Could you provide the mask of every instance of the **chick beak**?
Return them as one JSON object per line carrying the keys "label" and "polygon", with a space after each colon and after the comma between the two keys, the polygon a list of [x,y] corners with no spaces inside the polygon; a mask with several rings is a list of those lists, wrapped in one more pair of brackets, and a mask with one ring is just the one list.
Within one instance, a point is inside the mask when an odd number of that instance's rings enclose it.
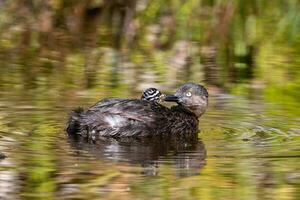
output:
{"label": "chick beak", "polygon": [[159,100],[160,102],[165,100],[166,95],[164,94],[162,94],[159,96]]}
{"label": "chick beak", "polygon": [[166,95],[164,99],[164,101],[174,102],[178,102],[179,100],[179,98],[177,96],[173,95]]}

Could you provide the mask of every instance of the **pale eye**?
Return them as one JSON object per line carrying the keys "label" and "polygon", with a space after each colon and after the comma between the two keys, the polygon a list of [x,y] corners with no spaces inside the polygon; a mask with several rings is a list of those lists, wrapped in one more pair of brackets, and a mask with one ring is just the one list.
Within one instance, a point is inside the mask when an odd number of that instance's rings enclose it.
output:
{"label": "pale eye", "polygon": [[192,95],[191,92],[187,92],[186,95],[186,96],[190,97]]}

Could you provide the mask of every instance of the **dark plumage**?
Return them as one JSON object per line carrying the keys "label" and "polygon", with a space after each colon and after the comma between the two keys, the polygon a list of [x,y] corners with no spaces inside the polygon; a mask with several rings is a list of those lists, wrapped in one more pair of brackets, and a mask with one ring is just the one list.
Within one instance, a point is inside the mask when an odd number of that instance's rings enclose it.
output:
{"label": "dark plumage", "polygon": [[168,108],[154,101],[150,101],[134,99],[118,99],[114,98],[110,99],[104,99],[85,111],[81,109],[75,110],[71,115],[68,123],[67,132],[71,135],[79,135],[94,140],[96,140],[101,137],[148,137],[162,135],[191,136],[195,136],[198,130],[198,119],[205,111],[208,101],[208,94],[206,90],[202,85],[192,84],[185,84],[178,89],[175,94],[166,96],[164,101],[173,101],[178,103],[178,105],[171,108]]}

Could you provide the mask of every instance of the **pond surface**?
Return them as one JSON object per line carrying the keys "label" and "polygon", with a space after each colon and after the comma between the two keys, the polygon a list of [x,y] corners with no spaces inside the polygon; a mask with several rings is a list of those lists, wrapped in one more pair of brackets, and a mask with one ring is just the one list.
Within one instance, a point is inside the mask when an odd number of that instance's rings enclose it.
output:
{"label": "pond surface", "polygon": [[[199,141],[193,144],[172,145],[165,141],[142,142],[138,141],[132,142],[109,140],[100,142],[96,145],[68,138],[64,130],[68,115],[71,109],[77,106],[88,106],[105,96],[129,96],[127,91],[119,90],[117,95],[112,94],[110,87],[104,88],[102,92],[87,89],[77,90],[52,90],[48,87],[41,87],[25,90],[18,84],[2,83],[5,87],[0,96],[0,149],[7,157],[0,161],[0,196],[6,199],[16,199],[20,198],[31,199],[35,198],[52,199],[93,199],[98,198],[113,199],[122,197],[122,199],[147,199],[158,198],[181,199],[242,199],[280,199],[299,199],[300,153],[299,142],[300,120],[299,116],[291,114],[290,108],[283,103],[269,103],[263,100],[259,89],[255,89],[249,93],[249,97],[234,95],[218,91],[210,86],[210,106],[207,112],[200,121]],[[133,92],[132,97],[139,97],[140,92]],[[176,87],[167,89],[173,91]]]}

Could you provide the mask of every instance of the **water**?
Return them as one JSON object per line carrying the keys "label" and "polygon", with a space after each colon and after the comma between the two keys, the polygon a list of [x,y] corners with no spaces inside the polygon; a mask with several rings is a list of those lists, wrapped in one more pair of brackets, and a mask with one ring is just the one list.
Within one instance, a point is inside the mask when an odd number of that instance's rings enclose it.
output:
{"label": "water", "polygon": [[[80,1],[68,2],[58,0],[54,1],[0,1],[0,199],[217,199],[247,200],[260,199],[300,199],[300,68],[300,26],[299,3],[293,0],[281,1],[200,1],[196,0],[178,1],[131,1]],[[68,138],[65,131],[68,115],[73,108],[80,106],[87,108],[99,100],[108,97],[139,98],[142,90],[148,87],[156,87],[165,92],[173,92],[181,83],[194,82],[204,84],[209,90],[209,109],[200,119],[198,140],[194,142],[150,141],[118,141],[110,139],[93,144]]]}
{"label": "water", "polygon": [[207,112],[201,119],[200,126],[199,141],[191,145],[175,146],[164,141],[147,143],[138,141],[132,142],[108,140],[100,142],[96,145],[83,142],[76,142],[67,137],[64,130],[68,113],[74,105],[83,105],[87,106],[101,98],[101,94],[86,90],[80,91],[75,94],[68,91],[55,94],[47,90],[38,92],[34,89],[27,92],[21,92],[11,85],[11,91],[1,91],[1,122],[0,143],[1,151],[8,157],[0,161],[0,193],[2,197],[7,199],[24,198],[91,199],[96,198],[114,199],[121,195],[125,199],[149,199],[153,198],[192,199],[198,198],[209,199],[241,199],[271,198],[290,199],[297,199],[299,194],[299,163],[300,159],[299,138],[299,118],[286,115],[287,110],[281,110],[275,115],[268,112],[279,109],[281,105],[267,103],[259,99],[247,99],[243,97],[226,94],[212,94],[210,98],[210,106]]}

